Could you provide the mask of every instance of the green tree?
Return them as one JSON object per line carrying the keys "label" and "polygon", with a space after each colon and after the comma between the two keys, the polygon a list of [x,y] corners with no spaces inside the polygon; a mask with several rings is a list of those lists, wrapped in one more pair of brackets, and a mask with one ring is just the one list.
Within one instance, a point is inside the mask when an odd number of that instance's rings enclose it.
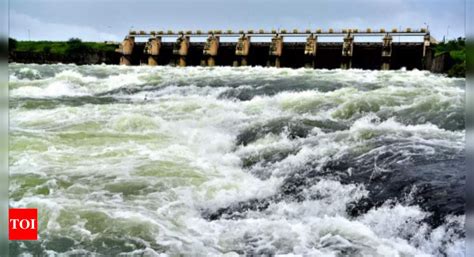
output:
{"label": "green tree", "polygon": [[67,41],[69,45],[70,44],[78,44],[82,43],[82,40],[78,38],[73,38],[75,37],[71,38]]}
{"label": "green tree", "polygon": [[78,38],[70,38],[67,42],[67,47],[66,52],[65,50],[66,55],[73,56],[77,56],[85,53],[89,53],[92,52],[92,48],[82,42],[82,40]]}

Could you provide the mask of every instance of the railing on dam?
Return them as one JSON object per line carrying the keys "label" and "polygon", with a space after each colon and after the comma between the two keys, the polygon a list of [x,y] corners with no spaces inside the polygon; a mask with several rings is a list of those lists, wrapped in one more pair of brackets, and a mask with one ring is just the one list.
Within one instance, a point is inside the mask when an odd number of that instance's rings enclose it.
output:
{"label": "railing on dam", "polygon": [[[132,65],[147,64],[152,66],[157,65],[175,65],[179,66],[200,65],[204,66],[225,65],[239,66],[252,65],[283,67],[345,68],[384,69],[410,68],[426,69],[430,67],[432,59],[432,53],[431,48],[436,42],[427,29],[399,31],[395,29],[388,31],[382,29],[375,31],[368,29],[363,31],[355,29],[347,29],[339,31],[318,29],[314,31],[310,30],[300,31],[275,30],[269,31],[260,30],[232,31],[212,30],[205,33],[199,30],[195,31],[130,31],[120,46],[116,51],[121,54],[120,65]],[[364,38],[371,37],[380,39],[375,42],[359,42],[354,39],[359,37]],[[269,38],[270,42],[251,42],[251,38]],[[284,42],[297,38],[306,38],[305,42]],[[202,38],[206,38],[205,42],[192,42],[191,38]],[[235,38],[235,42],[221,42],[221,38]],[[148,38],[148,42],[144,43],[137,42],[135,38]],[[415,37],[423,37],[418,41],[410,40]],[[175,42],[164,42],[164,38],[171,39]],[[399,42],[394,42],[394,37],[398,38]],[[408,39],[400,42],[402,37]]]}

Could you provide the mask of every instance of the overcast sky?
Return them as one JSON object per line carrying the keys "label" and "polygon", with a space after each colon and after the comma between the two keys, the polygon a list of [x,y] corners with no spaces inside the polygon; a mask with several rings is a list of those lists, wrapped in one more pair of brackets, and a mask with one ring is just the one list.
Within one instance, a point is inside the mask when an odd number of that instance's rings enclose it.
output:
{"label": "overcast sky", "polygon": [[432,35],[440,41],[447,33],[449,39],[465,35],[464,20],[464,0],[310,0],[207,0],[203,1],[189,0],[39,0],[10,0],[10,37],[22,40],[66,40],[72,37],[78,37],[86,41],[122,40],[129,30],[203,30],[216,29],[227,30],[252,29],[257,30],[261,28],[266,30],[282,28],[290,30],[295,28],[303,30],[309,28],[314,30],[318,28],[326,29],[331,28],[338,30],[343,28],[376,29],[385,28],[390,30],[394,28],[421,28],[428,24]]}

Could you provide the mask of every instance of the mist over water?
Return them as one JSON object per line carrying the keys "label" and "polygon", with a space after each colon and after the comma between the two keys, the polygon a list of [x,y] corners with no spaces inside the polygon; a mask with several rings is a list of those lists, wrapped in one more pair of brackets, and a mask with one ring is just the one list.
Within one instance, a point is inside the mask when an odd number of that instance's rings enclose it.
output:
{"label": "mist over water", "polygon": [[10,206],[39,208],[39,241],[12,242],[10,252],[17,254],[66,254],[79,256],[94,253],[100,256],[134,255],[157,256],[161,254],[193,256],[217,256],[297,254],[307,256],[464,256],[464,196],[465,176],[464,79],[449,78],[424,71],[404,71],[327,70],[244,67],[187,68],[10,64]]}

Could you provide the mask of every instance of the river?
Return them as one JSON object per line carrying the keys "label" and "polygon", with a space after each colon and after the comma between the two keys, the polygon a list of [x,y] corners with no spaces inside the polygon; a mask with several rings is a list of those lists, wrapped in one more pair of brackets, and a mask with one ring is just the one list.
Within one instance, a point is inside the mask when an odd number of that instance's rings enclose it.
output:
{"label": "river", "polygon": [[39,208],[39,241],[11,242],[10,254],[74,255],[79,256],[95,253],[99,256],[133,255],[140,256],[254,256],[287,254],[313,256],[464,256],[465,232],[464,228],[465,144],[464,104],[465,80],[417,70],[409,71],[326,70],[250,67],[129,67],[109,65],[59,65],[10,64],[10,206]]}

